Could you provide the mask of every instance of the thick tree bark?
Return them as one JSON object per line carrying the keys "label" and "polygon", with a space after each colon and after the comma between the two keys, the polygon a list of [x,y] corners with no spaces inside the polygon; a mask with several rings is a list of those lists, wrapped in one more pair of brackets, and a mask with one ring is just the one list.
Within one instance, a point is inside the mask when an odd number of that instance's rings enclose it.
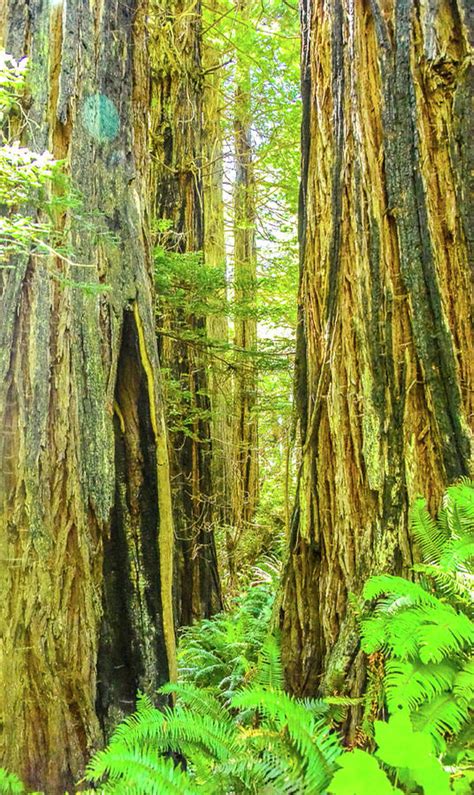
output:
{"label": "thick tree bark", "polygon": [[[253,161],[254,157],[251,135],[251,78],[248,58],[237,49],[234,106],[234,140],[235,162],[234,211],[234,282],[236,313],[234,321],[234,341],[237,359],[234,406],[234,470],[232,479],[233,493],[233,522],[234,532],[228,539],[228,554],[231,579],[235,573],[235,553],[241,534],[253,521],[258,499],[258,424],[256,411],[257,393],[257,374],[255,355],[257,347],[257,327],[255,295],[257,280],[255,177]],[[249,24],[250,3],[246,0],[236,0],[236,12],[243,24]]]}
{"label": "thick tree bark", "polygon": [[[153,191],[155,196],[154,213],[156,219],[168,221],[170,225],[161,235],[161,243],[172,255],[203,251],[202,140],[202,110],[201,15],[200,3],[192,0],[174,0],[166,3],[154,2],[151,20],[152,62],[152,156],[154,160]],[[161,362],[183,391],[183,404],[187,415],[195,417],[191,427],[173,432],[171,437],[172,453],[171,457],[174,513],[176,520],[176,613],[178,625],[189,624],[198,618],[208,617],[222,606],[212,523],[213,489],[211,475],[212,444],[211,439],[209,389],[205,357],[200,345],[200,335],[205,334],[205,319],[180,308],[166,312],[162,319],[166,332],[160,340]]]}
{"label": "thick tree bark", "polygon": [[473,398],[472,275],[469,265],[468,201],[467,176],[472,169],[472,147],[468,124],[468,57],[467,4],[460,2],[421,3],[410,0],[329,0],[303,1],[302,81],[304,110],[302,145],[300,320],[297,359],[297,397],[301,427],[302,459],[281,611],[284,664],[288,686],[295,693],[338,692],[346,680],[348,693],[359,695],[365,673],[354,618],[347,606],[349,592],[358,592],[372,571],[408,574],[413,555],[407,521],[407,508],[415,496],[424,493],[435,507],[446,483],[469,472]]}
{"label": "thick tree bark", "polygon": [[[65,212],[59,222],[80,266],[70,266],[64,259],[36,257],[14,261],[12,270],[0,270],[0,537],[1,541],[0,670],[1,763],[23,776],[28,785],[54,793],[72,785],[110,722],[133,707],[137,687],[153,693],[159,683],[174,675],[174,631],[172,609],[173,534],[167,446],[161,401],[147,235],[144,212],[148,88],[145,28],[146,3],[130,0],[91,5],[77,0],[44,4],[38,0],[10,0],[6,7],[4,40],[7,51],[30,57],[29,98],[24,137],[26,146],[64,159],[74,186],[83,196],[82,219]],[[85,282],[108,290],[97,296],[69,283]]]}

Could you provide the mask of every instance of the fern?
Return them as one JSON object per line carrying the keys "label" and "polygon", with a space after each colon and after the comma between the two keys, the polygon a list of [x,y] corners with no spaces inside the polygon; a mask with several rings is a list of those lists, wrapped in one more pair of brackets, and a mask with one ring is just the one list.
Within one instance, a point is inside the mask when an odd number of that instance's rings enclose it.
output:
{"label": "fern", "polygon": [[268,690],[255,686],[237,693],[232,700],[232,707],[240,709],[253,710],[260,716],[259,731],[252,734],[253,741],[264,749],[275,742],[275,737],[280,738],[284,735],[286,741],[280,743],[280,754],[289,754],[295,761],[297,774],[304,782],[309,791],[322,791],[329,780],[334,767],[334,763],[340,752],[340,745],[337,737],[324,721],[316,719],[307,707],[281,690]]}
{"label": "fern", "polygon": [[474,545],[474,483],[465,480],[448,488],[437,521],[430,517],[423,499],[416,500],[411,515],[412,529],[424,560],[413,568],[424,577],[421,584],[388,575],[374,577],[366,584],[363,594],[366,601],[375,603],[370,615],[362,621],[362,647],[367,653],[382,652],[387,658],[384,684],[388,708],[392,714],[398,707],[409,708],[414,727],[431,735],[438,750],[445,748],[445,738],[452,740],[469,720],[474,697],[474,665],[472,661],[474,638],[472,583],[472,564]]}
{"label": "fern", "polygon": [[273,634],[269,634],[262,645],[257,665],[257,669],[254,682],[264,688],[275,689],[283,689],[284,685],[284,678],[279,638]]}
{"label": "fern", "polygon": [[400,708],[408,708],[413,711],[421,704],[444,692],[453,689],[456,673],[452,666],[446,663],[435,664],[431,663],[425,664],[418,660],[412,662],[395,659],[389,659],[386,663],[385,681],[384,682],[388,707],[391,713]]}
{"label": "fern", "polygon": [[422,704],[412,715],[413,726],[418,730],[430,734],[434,741],[438,752],[445,750],[445,735],[456,736],[469,718],[469,711],[465,704],[461,703],[454,699],[452,693],[447,691]]}
{"label": "fern", "polygon": [[[147,696],[139,696],[136,714],[127,718],[115,731],[108,747],[91,761],[87,775],[106,792],[234,794],[309,795],[326,792],[344,795],[419,791],[441,795],[450,791],[449,777],[436,756],[450,744],[451,764],[459,766],[459,746],[469,721],[474,689],[472,598],[470,589],[473,525],[472,484],[465,483],[449,488],[437,521],[430,518],[423,500],[417,501],[412,512],[412,526],[425,561],[417,566],[421,583],[387,575],[372,578],[364,588],[365,603],[371,605],[370,614],[362,621],[362,647],[382,660],[380,675],[390,716],[389,722],[374,721],[375,757],[361,751],[343,752],[337,735],[328,722],[331,706],[342,707],[352,699],[301,700],[283,692],[283,675],[278,636],[268,632],[274,594],[267,581],[253,587],[235,603],[232,611],[188,628],[182,633],[179,654],[180,682],[162,687],[160,693],[176,695],[177,707],[158,711]],[[459,793],[470,786],[467,772],[459,781]],[[169,756],[186,762],[186,771],[174,766]]]}
{"label": "fern", "polygon": [[182,631],[179,646],[178,659],[180,679],[211,689],[228,699],[241,687],[245,684],[256,668],[268,631],[276,584],[273,580],[264,579],[248,589],[244,595],[235,600],[231,613],[215,615],[212,620],[204,620]]}
{"label": "fern", "polygon": [[105,792],[120,793],[133,792],[139,795],[187,795],[195,795],[196,791],[187,775],[173,765],[172,760],[157,757],[152,754],[146,746],[142,747],[129,748],[114,744],[94,756],[87,769],[86,774],[91,781],[98,783],[104,778],[109,777],[105,788]]}
{"label": "fern", "polygon": [[0,793],[4,793],[6,795],[15,795],[18,793],[24,793],[25,789],[19,778],[14,774],[10,773],[3,768],[0,768]]}
{"label": "fern", "polygon": [[[280,670],[281,663],[277,659],[278,642],[274,638],[265,645],[266,651],[262,656],[261,678],[265,684],[254,684],[233,695],[229,709],[214,693],[187,682],[165,685],[160,693],[174,693],[179,701],[174,709],[157,710],[147,696],[139,695],[136,714],[126,718],[116,729],[107,748],[96,755],[89,765],[87,775],[92,782],[104,782],[105,790],[112,792],[131,791],[141,793],[204,792],[208,795],[223,795],[227,793],[314,793],[323,791],[335,769],[335,762],[341,752],[338,738],[321,718],[320,712],[328,708],[322,702],[297,700],[277,688],[270,687],[268,683],[275,680],[274,672]],[[163,758],[170,754],[186,759],[187,771],[174,770],[170,760]]]}
{"label": "fern", "polygon": [[434,564],[438,564],[445,544],[449,537],[449,527],[433,519],[427,509],[426,499],[418,498],[415,502],[410,513],[411,528],[415,540],[418,544],[421,550],[424,559],[427,563]]}
{"label": "fern", "polygon": [[217,721],[227,721],[231,719],[229,711],[223,703],[215,695],[213,689],[200,687],[190,682],[182,681],[175,683],[168,683],[160,688],[160,693],[165,694],[174,694],[177,698],[180,705],[190,708],[192,711],[201,715],[207,715]]}

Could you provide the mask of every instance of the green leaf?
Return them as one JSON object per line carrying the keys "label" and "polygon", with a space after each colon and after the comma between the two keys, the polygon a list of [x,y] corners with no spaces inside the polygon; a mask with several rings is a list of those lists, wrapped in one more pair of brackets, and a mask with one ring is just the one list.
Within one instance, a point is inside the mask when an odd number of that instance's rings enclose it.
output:
{"label": "green leaf", "polygon": [[359,749],[344,754],[339,761],[340,768],[335,774],[328,788],[328,792],[332,795],[367,795],[371,792],[375,795],[394,795],[394,793],[401,793],[400,789],[393,787],[385,772],[381,769],[375,757]]}
{"label": "green leaf", "polygon": [[448,795],[450,791],[448,774],[444,771],[438,759],[434,756],[432,738],[424,732],[415,732],[412,727],[409,714],[406,710],[401,710],[392,716],[387,723],[379,721],[375,721],[375,737],[378,747],[376,754],[381,760],[390,766],[401,770],[402,778],[407,782],[412,780],[423,787],[425,795]]}

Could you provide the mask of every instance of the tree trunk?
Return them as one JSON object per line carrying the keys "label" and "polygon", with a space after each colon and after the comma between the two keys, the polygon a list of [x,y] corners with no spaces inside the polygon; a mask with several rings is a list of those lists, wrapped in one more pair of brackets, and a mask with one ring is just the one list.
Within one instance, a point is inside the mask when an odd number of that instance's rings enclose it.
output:
{"label": "tree trunk", "polygon": [[[202,162],[202,106],[201,17],[200,3],[193,0],[174,0],[163,4],[155,1],[151,22],[152,52],[152,155],[154,159],[153,192],[156,196],[154,209],[155,219],[169,223],[160,236],[160,242],[171,255],[183,255],[203,251]],[[212,519],[212,505],[210,409],[206,361],[200,346],[206,320],[179,307],[166,312],[162,318],[165,332],[160,341],[161,360],[182,395],[182,430],[178,428],[171,434],[173,499],[176,522],[176,596],[178,625],[189,624],[202,617],[208,617],[222,606]]]}
{"label": "tree trunk", "polygon": [[[237,366],[235,380],[234,423],[233,523],[235,536],[229,539],[229,563],[231,579],[235,573],[235,551],[241,535],[253,520],[258,498],[258,425],[256,412],[257,390],[257,375],[255,355],[257,347],[257,327],[255,295],[257,278],[255,181],[251,132],[251,75],[247,57],[237,50],[236,55],[235,95],[234,100],[234,143],[235,165],[234,208],[234,283],[236,312],[234,322],[234,341],[237,358]],[[236,13],[243,24],[249,24],[250,3],[246,0],[236,0]]]}
{"label": "tree trunk", "polygon": [[416,495],[424,494],[435,507],[446,484],[470,471],[469,419],[473,417],[473,345],[471,316],[472,284],[469,257],[467,176],[472,169],[472,147],[469,134],[467,4],[456,2],[423,3],[404,0],[362,2],[358,0],[305,0],[303,7],[302,87],[303,91],[300,314],[297,357],[297,401],[301,427],[302,459],[281,610],[284,664],[288,686],[293,693],[339,692],[346,676],[348,693],[360,695],[365,673],[353,611],[347,609],[349,592],[358,592],[370,573],[384,571],[408,575],[413,558],[407,515],[408,506]]}
{"label": "tree trunk", "polygon": [[[58,223],[79,265],[71,265],[63,258],[33,256],[15,261],[11,270],[0,271],[0,529],[2,568],[0,619],[1,652],[0,715],[2,726],[0,763],[23,776],[28,785],[54,794],[71,786],[112,721],[133,707],[137,687],[151,693],[175,672],[172,605],[173,534],[167,446],[160,390],[147,233],[144,216],[148,68],[145,32],[146,3],[124,0],[96,5],[73,0],[48,4],[30,0],[9,0],[6,10],[4,39],[7,51],[30,57],[29,98],[23,143],[40,152],[47,148],[65,163],[75,189],[82,193],[82,209],[63,213]],[[89,289],[73,285],[87,282]]]}
{"label": "tree trunk", "polygon": [[[226,260],[223,187],[224,165],[222,118],[224,100],[221,73],[221,51],[213,36],[215,26],[223,13],[222,4],[213,0],[205,17],[205,28],[210,30],[203,42],[204,89],[203,94],[203,196],[205,222],[204,227],[204,258],[206,265],[220,269],[224,282],[226,278]],[[211,410],[212,459],[212,474],[214,493],[213,513],[215,524],[221,527],[229,527],[231,521],[232,465],[232,370],[219,348],[229,344],[229,330],[227,314],[209,314],[206,323],[208,339],[211,346],[210,354],[209,383]],[[222,301],[225,306],[227,297],[225,287],[222,291]]]}

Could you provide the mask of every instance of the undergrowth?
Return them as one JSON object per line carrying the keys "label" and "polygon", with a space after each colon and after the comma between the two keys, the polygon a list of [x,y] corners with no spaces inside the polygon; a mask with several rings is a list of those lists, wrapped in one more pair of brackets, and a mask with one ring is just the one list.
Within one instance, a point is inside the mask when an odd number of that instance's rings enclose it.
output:
{"label": "undergrowth", "polygon": [[[232,610],[182,631],[179,652],[179,681],[162,686],[160,694],[177,704],[158,710],[147,695],[139,694],[136,712],[125,719],[116,729],[107,747],[95,755],[88,765],[85,780],[101,793],[236,795],[240,793],[356,795],[406,793],[430,795],[469,794],[473,785],[471,717],[474,694],[472,568],[474,545],[474,484],[464,481],[448,488],[437,521],[429,515],[424,500],[417,500],[411,512],[411,525],[423,562],[415,565],[416,582],[384,574],[370,578],[363,591],[366,611],[361,623],[361,646],[368,655],[379,655],[383,661],[382,691],[386,720],[375,720],[371,727],[373,750],[345,749],[337,728],[338,714],[330,700],[299,699],[285,693],[278,635],[272,631],[272,608],[278,581],[278,569],[270,560],[260,570],[261,578],[234,602]],[[24,792],[17,779],[0,770],[0,792]]]}

